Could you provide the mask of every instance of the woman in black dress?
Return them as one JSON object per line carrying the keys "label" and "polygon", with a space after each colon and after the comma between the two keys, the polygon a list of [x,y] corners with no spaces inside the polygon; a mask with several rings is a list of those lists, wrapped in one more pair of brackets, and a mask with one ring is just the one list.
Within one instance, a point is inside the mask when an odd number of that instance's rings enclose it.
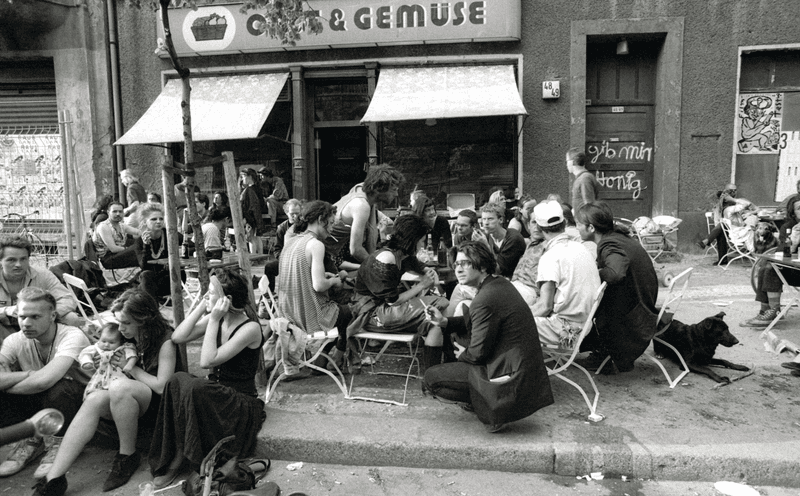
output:
{"label": "woman in black dress", "polygon": [[211,370],[207,380],[184,373],[178,373],[167,383],[149,454],[149,460],[156,488],[166,487],[177,477],[186,460],[195,471],[206,455],[220,439],[233,434],[237,437],[225,446],[226,450],[237,456],[248,456],[255,449],[257,434],[265,418],[264,403],[258,398],[254,378],[257,370],[263,339],[260,325],[250,302],[246,280],[240,274],[224,268],[212,276],[207,297],[187,317],[177,328],[172,336],[173,343],[182,344],[203,337],[200,366]]}

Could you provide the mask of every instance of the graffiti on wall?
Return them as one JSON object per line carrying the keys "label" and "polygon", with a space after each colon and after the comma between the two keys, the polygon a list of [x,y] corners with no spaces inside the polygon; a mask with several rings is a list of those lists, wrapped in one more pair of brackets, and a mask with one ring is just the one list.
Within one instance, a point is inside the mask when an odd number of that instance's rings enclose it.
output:
{"label": "graffiti on wall", "polygon": [[590,163],[595,164],[600,159],[620,161],[620,160],[649,162],[652,160],[653,146],[645,146],[644,142],[637,144],[622,143],[610,142],[603,140],[600,145],[589,145],[587,148],[587,153],[590,158]]}
{"label": "graffiti on wall", "polygon": [[736,121],[735,135],[737,142],[737,154],[777,154],[780,146],[783,99],[783,93],[761,93],[759,94],[740,94],[738,101],[738,115]]}
{"label": "graffiti on wall", "polygon": [[613,175],[607,175],[605,171],[597,171],[597,178],[602,187],[613,190],[625,192],[631,192],[632,199],[636,200],[640,198],[642,190],[647,188],[642,185],[642,181],[637,178],[637,171],[630,170],[626,172],[622,171],[613,171],[617,173]]}

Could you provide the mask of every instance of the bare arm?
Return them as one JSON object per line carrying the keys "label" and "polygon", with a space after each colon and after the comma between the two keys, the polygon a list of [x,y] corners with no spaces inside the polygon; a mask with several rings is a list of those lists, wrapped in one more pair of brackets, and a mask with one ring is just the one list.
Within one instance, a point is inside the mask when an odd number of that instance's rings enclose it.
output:
{"label": "bare arm", "polygon": [[12,371],[6,360],[2,357],[0,357],[0,391],[5,391],[28,377],[31,373],[31,371]]}
{"label": "bare arm", "polygon": [[362,263],[368,258],[369,254],[363,246],[364,240],[364,231],[369,218],[371,208],[366,200],[356,200],[348,206],[349,213],[352,215],[351,231],[350,236],[349,249],[352,256],[357,260]]}
{"label": "bare arm", "polygon": [[126,247],[117,245],[113,238],[113,234],[109,225],[105,224],[101,224],[97,229],[97,234],[105,245],[107,250],[113,253],[117,253],[123,251]]}
{"label": "bare arm", "polygon": [[341,286],[341,280],[338,276],[329,278],[326,275],[324,268],[324,261],[325,249],[323,243],[313,238],[306,246],[306,252],[311,258],[311,273],[313,289],[317,292],[323,292],[334,286]]}
{"label": "bare arm", "polygon": [[134,366],[130,373],[133,378],[143,383],[159,395],[163,394],[164,387],[169,380],[175,373],[176,357],[176,349],[174,344],[170,339],[163,343],[159,352],[159,361],[157,375],[153,376],[145,371],[139,366]]}
{"label": "bare arm", "polygon": [[27,395],[36,394],[51,388],[57,382],[62,379],[74,361],[73,357],[57,356],[41,369],[36,371],[31,372],[29,376],[8,389],[7,392],[14,394]]}
{"label": "bare arm", "polygon": [[261,342],[262,336],[260,326],[257,322],[250,322],[246,324],[232,337],[220,346],[217,346],[218,334],[221,328],[220,321],[230,308],[230,300],[226,298],[219,298],[216,303],[210,315],[201,351],[200,364],[201,368],[212,368],[227,362],[245,348]]}
{"label": "bare arm", "polygon": [[547,317],[551,315],[554,307],[555,287],[555,283],[552,281],[544,281],[540,287],[540,296],[536,301],[532,309],[533,316]]}
{"label": "bare arm", "polygon": [[171,337],[171,341],[176,344],[185,344],[198,338],[204,334],[207,326],[208,318],[206,314],[207,302],[203,296],[197,305],[175,330]]}

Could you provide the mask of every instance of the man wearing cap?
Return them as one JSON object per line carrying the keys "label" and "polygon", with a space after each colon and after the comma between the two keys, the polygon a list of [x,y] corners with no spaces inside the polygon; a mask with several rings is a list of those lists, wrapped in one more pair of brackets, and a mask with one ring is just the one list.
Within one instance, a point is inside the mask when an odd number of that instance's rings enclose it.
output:
{"label": "man wearing cap", "polygon": [[256,190],[255,186],[258,179],[255,170],[248,167],[240,169],[240,178],[242,189],[240,195],[240,199],[243,217],[250,215],[252,219],[255,219],[257,232],[261,231],[263,225],[261,203],[260,196]]}
{"label": "man wearing cap", "polygon": [[594,258],[584,246],[565,233],[565,222],[561,205],[554,201],[546,201],[535,206],[533,212],[535,227],[544,237],[544,251],[538,265],[537,281],[540,294],[531,308],[538,328],[541,343],[546,346],[563,346],[570,347],[573,340],[581,331],[591,309],[595,294],[601,283],[598,270]]}

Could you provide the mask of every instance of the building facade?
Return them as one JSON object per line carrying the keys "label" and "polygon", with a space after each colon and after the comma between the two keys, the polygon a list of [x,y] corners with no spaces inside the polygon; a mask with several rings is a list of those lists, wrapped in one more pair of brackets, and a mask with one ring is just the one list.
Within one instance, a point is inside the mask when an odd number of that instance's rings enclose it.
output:
{"label": "building facade", "polygon": [[[687,250],[695,234],[706,231],[704,216],[716,191],[729,181],[738,183],[740,195],[759,205],[775,205],[795,187],[800,149],[800,29],[795,19],[800,11],[799,0],[647,1],[598,0],[562,3],[510,0],[417,3],[401,0],[313,0],[325,23],[322,35],[304,35],[293,48],[258,34],[259,12],[240,13],[236,4],[171,11],[172,32],[183,63],[192,70],[198,105],[204,98],[232,109],[249,101],[265,116],[252,137],[210,136],[196,144],[196,153],[211,155],[230,149],[239,165],[266,165],[282,177],[296,197],[334,200],[363,177],[366,165],[385,162],[400,167],[408,179],[401,201],[415,185],[444,207],[448,196],[473,195],[480,205],[494,189],[519,190],[539,200],[553,191],[569,199],[570,179],[563,158],[568,147],[582,147],[617,216],[673,215],[683,219],[678,237]],[[118,5],[122,128],[130,132],[175,76],[167,59],[153,54],[160,31],[155,13]],[[124,163],[138,172],[147,189],[160,187],[160,174],[155,167],[164,148],[133,143],[124,147]],[[110,137],[97,136],[91,141],[93,194],[109,186],[102,178],[111,164]],[[109,90],[99,81],[92,83],[92,115],[104,113]],[[192,117],[219,129],[225,126],[225,109],[211,104],[208,115]],[[223,189],[222,173],[210,171],[198,180],[205,190]],[[524,111],[499,107],[514,99],[507,92],[513,82]],[[92,116],[90,128],[108,128],[110,122]],[[168,150],[180,160],[180,145],[169,145]],[[381,95],[397,95],[396,103]]]}

